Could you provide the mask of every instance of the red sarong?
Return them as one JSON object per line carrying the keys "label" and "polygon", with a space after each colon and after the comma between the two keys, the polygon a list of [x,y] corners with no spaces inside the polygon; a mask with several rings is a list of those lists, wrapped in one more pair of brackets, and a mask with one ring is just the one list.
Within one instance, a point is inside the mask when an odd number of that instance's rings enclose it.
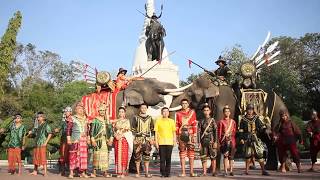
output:
{"label": "red sarong", "polygon": [[69,156],[69,160],[70,170],[73,170],[79,168],[79,171],[82,172],[86,170],[87,168],[88,149],[87,144],[87,138],[85,137],[80,137],[79,143],[73,143],[69,148],[70,152]]}
{"label": "red sarong", "polygon": [[9,172],[14,171],[15,171],[15,167],[16,163],[21,163],[21,148],[9,148],[7,152],[8,152],[8,170]]}
{"label": "red sarong", "polygon": [[121,174],[119,175],[125,174],[127,173],[128,161],[128,143],[126,139],[124,138],[123,138],[119,141],[115,139],[114,141],[115,151],[115,160],[116,174]]}
{"label": "red sarong", "polygon": [[46,146],[42,146],[34,148],[33,153],[33,164],[36,165],[40,166],[41,165],[46,165],[47,163],[46,150]]}

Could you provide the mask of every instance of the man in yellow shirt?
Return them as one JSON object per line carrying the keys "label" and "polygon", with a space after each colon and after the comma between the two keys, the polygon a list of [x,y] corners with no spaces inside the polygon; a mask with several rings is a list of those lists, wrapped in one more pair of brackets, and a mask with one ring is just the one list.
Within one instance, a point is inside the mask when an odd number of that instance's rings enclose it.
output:
{"label": "man in yellow shirt", "polygon": [[158,148],[160,156],[160,169],[161,177],[169,177],[170,175],[171,163],[171,158],[173,146],[176,144],[176,128],[175,123],[173,119],[169,118],[169,108],[165,107],[161,110],[162,114],[162,118],[159,118],[156,122],[155,127],[156,143],[156,147]]}

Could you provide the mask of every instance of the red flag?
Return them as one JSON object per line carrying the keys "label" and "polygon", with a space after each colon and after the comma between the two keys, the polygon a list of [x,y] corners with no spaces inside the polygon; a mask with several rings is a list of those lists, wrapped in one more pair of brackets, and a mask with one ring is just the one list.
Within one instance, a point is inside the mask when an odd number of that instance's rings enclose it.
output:
{"label": "red flag", "polygon": [[192,60],[189,59],[188,62],[189,68],[191,68]]}
{"label": "red flag", "polygon": [[269,63],[269,56],[270,58],[269,54],[265,54],[264,57],[266,61],[265,62],[266,65],[270,64]]}

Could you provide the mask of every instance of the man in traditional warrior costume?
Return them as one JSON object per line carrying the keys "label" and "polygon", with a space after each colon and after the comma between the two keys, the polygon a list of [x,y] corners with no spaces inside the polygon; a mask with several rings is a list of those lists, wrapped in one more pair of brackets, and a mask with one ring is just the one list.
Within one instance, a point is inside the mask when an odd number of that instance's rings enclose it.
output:
{"label": "man in traditional warrior costume", "polygon": [[104,177],[112,177],[108,174],[109,160],[109,156],[108,145],[112,147],[113,140],[113,136],[112,125],[106,117],[107,106],[105,104],[101,104],[98,110],[100,115],[96,117],[93,121],[91,125],[90,135],[91,139],[91,143],[93,147],[93,172],[90,177],[96,177],[96,172],[98,169],[102,171]]}
{"label": "man in traditional warrior costume", "polygon": [[145,176],[148,177],[152,177],[152,176],[149,172],[149,166],[150,156],[152,148],[152,146],[154,143],[154,122],[151,116],[147,115],[147,111],[148,107],[146,104],[142,104],[141,106],[140,104],[140,110],[139,114],[135,116],[132,122],[132,129],[134,136],[135,134],[134,145],[134,157],[136,165],[136,168],[137,172],[136,177],[140,177],[140,169],[141,157],[143,161],[145,168]]}
{"label": "man in traditional warrior costume", "polygon": [[285,110],[281,110],[279,114],[280,114],[280,117],[279,124],[277,124],[273,133],[274,133],[274,138],[277,145],[278,151],[279,160],[281,164],[281,172],[286,172],[285,165],[286,160],[287,156],[287,151],[289,150],[293,159],[293,160],[296,164],[298,171],[298,173],[301,173],[301,170],[300,157],[296,143],[297,139],[298,139],[301,144],[303,143],[302,138],[301,130],[299,128],[290,118],[289,120],[289,115],[287,111]]}
{"label": "man in traditional warrior costume", "polygon": [[207,170],[207,161],[208,157],[211,161],[212,173],[213,176],[216,176],[215,169],[216,171],[216,167],[217,147],[218,142],[217,131],[217,125],[214,118],[211,117],[211,111],[210,106],[206,103],[202,108],[202,109],[204,115],[204,119],[200,121],[199,125],[200,137],[200,155],[202,163],[203,169],[203,176],[206,176]]}
{"label": "man in traditional warrior costume", "polygon": [[218,60],[214,62],[220,67],[218,69],[213,72],[207,71],[206,72],[213,77],[217,79],[214,80],[214,84],[219,85],[228,85],[230,80],[230,76],[232,75],[232,71],[230,69],[227,65],[227,63],[225,59],[221,56],[219,56]]}
{"label": "man in traditional warrior costume", "polygon": [[312,111],[311,120],[307,123],[306,130],[310,137],[310,152],[312,165],[309,171],[314,171],[314,167],[316,162],[317,162],[317,155],[320,150],[320,120],[319,120],[317,111],[314,110]]}
{"label": "man in traditional warrior costume", "polygon": [[128,86],[129,82],[129,78],[126,77],[127,70],[123,68],[119,68],[119,69],[116,80],[116,88],[119,90],[123,90]]}
{"label": "man in traditional warrior costume", "polygon": [[264,149],[262,142],[258,137],[258,133],[266,133],[267,128],[266,127],[259,118],[259,117],[254,111],[254,107],[252,104],[248,104],[246,108],[246,112],[245,116],[241,119],[240,123],[239,132],[240,140],[240,144],[244,144],[245,154],[245,160],[246,158],[245,165],[246,165],[245,174],[248,175],[249,167],[250,162],[252,157],[256,157],[258,161],[260,164],[262,172],[262,175],[269,175],[269,173],[265,170],[264,165],[263,155]]}
{"label": "man in traditional warrior costume", "polygon": [[183,177],[186,176],[185,163],[185,158],[187,157],[189,158],[190,170],[190,176],[192,177],[197,176],[194,172],[194,166],[195,148],[195,144],[197,140],[197,127],[196,114],[194,110],[189,107],[189,101],[186,99],[182,99],[181,102],[182,110],[178,111],[176,114],[176,121],[177,135],[178,141],[177,139],[178,144],[180,159],[182,170],[182,174],[179,176]]}
{"label": "man in traditional warrior costume", "polygon": [[59,166],[61,175],[64,176],[66,171],[69,167],[69,150],[67,142],[67,127],[70,122],[71,124],[73,120],[72,115],[72,108],[70,107],[66,107],[64,110],[64,112],[62,120],[60,126],[60,128],[55,129],[56,134],[57,133],[59,132],[61,133],[60,144],[60,148],[59,153],[60,151]]}
{"label": "man in traditional warrior costume", "polygon": [[122,90],[125,90],[132,81],[139,80],[144,80],[144,78],[142,77],[130,77],[126,76],[127,72],[127,70],[123,68],[119,68],[119,69],[116,80],[115,81],[115,85],[116,89],[115,87],[116,92],[118,92]]}
{"label": "man in traditional warrior costume", "polygon": [[236,124],[234,120],[230,118],[230,114],[231,114],[229,106],[226,106],[223,108],[224,118],[218,121],[218,135],[220,146],[220,151],[224,158],[224,176],[227,176],[227,172],[229,168],[230,170],[230,176],[234,176],[233,172],[234,156],[236,149],[236,141],[235,137],[236,133]]}
{"label": "man in traditional warrior costume", "polygon": [[38,126],[39,127],[35,128],[31,131],[29,131],[29,135],[33,135],[35,139],[36,146],[33,150],[33,159],[34,169],[32,173],[30,174],[35,175],[39,174],[38,173],[38,168],[39,166],[43,166],[44,170],[43,176],[47,176],[47,150],[46,148],[49,141],[52,136],[52,132],[51,128],[47,122],[46,121],[45,114],[42,112],[38,112],[37,114]]}
{"label": "man in traditional warrior costume", "polygon": [[0,130],[0,134],[5,133],[10,133],[9,138],[7,153],[8,159],[8,173],[13,174],[16,172],[15,165],[18,164],[18,174],[21,175],[22,171],[21,152],[25,147],[26,128],[25,127],[22,123],[22,118],[21,114],[16,114],[13,120],[13,121],[10,125],[10,127],[5,129],[1,128]]}

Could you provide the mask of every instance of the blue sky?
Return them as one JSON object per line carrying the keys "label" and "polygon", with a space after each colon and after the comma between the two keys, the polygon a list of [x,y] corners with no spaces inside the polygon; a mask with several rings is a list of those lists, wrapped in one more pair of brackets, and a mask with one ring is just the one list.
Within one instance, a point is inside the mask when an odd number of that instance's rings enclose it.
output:
{"label": "blue sky", "polygon": [[[223,50],[230,48],[236,44],[240,44],[248,55],[252,54],[264,39],[268,31],[272,31],[272,37],[281,36],[299,37],[309,32],[320,32],[320,1],[315,0],[221,0],[156,0],[156,9],[159,10],[161,3],[165,4],[161,21],[167,32],[165,41],[168,51],[177,51],[170,57],[172,61],[179,66],[181,79],[188,77],[192,72],[197,73],[202,71],[194,66],[189,70],[185,57],[190,58],[209,69],[215,69],[217,65],[213,63]],[[18,36],[18,41],[24,44],[31,43],[37,46],[38,50],[48,50],[58,53],[66,63],[75,59],[80,59],[96,67],[100,70],[115,71],[120,67],[126,67],[130,72],[135,51],[145,18],[135,10],[144,11],[145,0],[30,0],[0,0],[0,34],[2,35],[7,27],[8,21],[17,10],[21,10],[23,17],[23,24]]]}

